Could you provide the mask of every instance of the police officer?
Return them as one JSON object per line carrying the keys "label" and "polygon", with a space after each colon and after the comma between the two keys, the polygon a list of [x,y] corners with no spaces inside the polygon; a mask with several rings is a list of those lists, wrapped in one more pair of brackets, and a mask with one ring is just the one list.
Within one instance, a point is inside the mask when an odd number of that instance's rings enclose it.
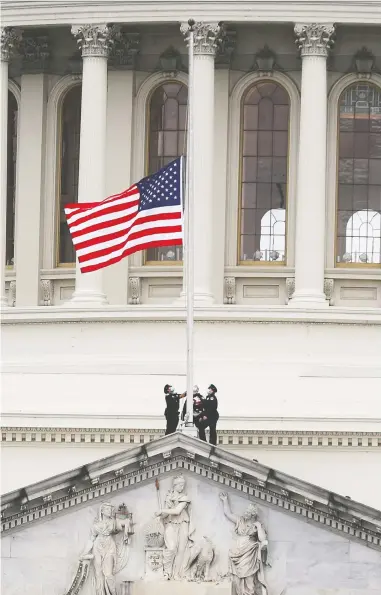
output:
{"label": "police officer", "polygon": [[217,441],[216,425],[219,418],[218,407],[218,400],[216,395],[217,389],[215,385],[211,384],[208,388],[208,392],[206,397],[204,399],[204,405],[205,411],[209,424],[210,432],[210,436],[209,440],[210,444],[216,445]]}
{"label": "police officer", "polygon": [[176,432],[177,427],[179,419],[179,402],[181,398],[185,397],[185,393],[181,394],[176,393],[171,385],[165,384],[164,391],[166,403],[166,408],[164,413],[166,420],[166,429],[165,436]]}
{"label": "police officer", "polygon": [[[193,392],[193,422],[196,427],[198,431],[198,436],[200,440],[206,441],[206,437],[205,430],[208,426],[208,421],[204,405],[204,399],[199,392],[199,387],[194,385]],[[186,415],[187,409],[187,402],[185,402],[183,407],[182,416],[183,421]]]}

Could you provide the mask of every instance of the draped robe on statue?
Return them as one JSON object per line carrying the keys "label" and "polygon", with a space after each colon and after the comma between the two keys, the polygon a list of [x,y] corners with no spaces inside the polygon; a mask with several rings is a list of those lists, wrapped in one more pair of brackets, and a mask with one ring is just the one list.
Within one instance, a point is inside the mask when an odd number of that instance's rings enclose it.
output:
{"label": "draped robe on statue", "polygon": [[261,559],[260,546],[256,524],[253,520],[247,520],[240,516],[235,526],[235,540],[233,545],[229,552],[229,563],[233,586],[233,595],[267,595],[267,591],[264,580],[263,565]]}
{"label": "draped robe on statue", "polygon": [[189,550],[193,543],[192,535],[194,531],[191,521],[190,507],[191,501],[189,497],[185,494],[172,491],[167,495],[165,505],[169,509],[176,507],[181,503],[185,503],[185,507],[179,515],[168,515],[163,517],[165,548],[163,554],[164,572],[167,577],[177,580],[184,578],[189,555]]}

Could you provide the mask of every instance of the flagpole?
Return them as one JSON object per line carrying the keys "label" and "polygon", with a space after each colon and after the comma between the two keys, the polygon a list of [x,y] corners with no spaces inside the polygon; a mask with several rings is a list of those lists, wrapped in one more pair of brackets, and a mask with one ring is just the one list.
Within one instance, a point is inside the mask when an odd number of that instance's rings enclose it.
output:
{"label": "flagpole", "polygon": [[188,57],[188,67],[189,71],[188,78],[188,127],[187,158],[187,178],[186,211],[186,301],[187,308],[186,325],[187,347],[187,420],[184,427],[189,429],[193,428],[193,387],[194,383],[193,378],[194,354],[194,334],[193,330],[194,322],[194,244],[193,196],[194,182],[193,153],[194,153],[193,132],[193,91],[194,87],[193,82],[194,60],[194,21],[189,19]]}

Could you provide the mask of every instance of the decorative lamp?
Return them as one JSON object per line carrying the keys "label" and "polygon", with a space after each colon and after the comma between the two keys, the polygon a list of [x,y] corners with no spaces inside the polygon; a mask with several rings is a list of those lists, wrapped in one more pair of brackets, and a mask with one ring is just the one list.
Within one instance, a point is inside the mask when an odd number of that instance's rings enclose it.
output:
{"label": "decorative lamp", "polygon": [[355,66],[357,73],[362,74],[370,74],[373,70],[375,59],[373,53],[364,46],[359,50],[358,50],[354,56],[354,60]]}
{"label": "decorative lamp", "polygon": [[255,58],[255,63],[256,67],[259,71],[270,72],[273,70],[275,62],[276,57],[275,53],[266,45],[256,53]]}
{"label": "decorative lamp", "polygon": [[181,69],[182,64],[181,59],[181,55],[178,50],[176,50],[173,46],[169,46],[160,56],[159,61],[159,68],[162,72],[167,73],[174,73]]}

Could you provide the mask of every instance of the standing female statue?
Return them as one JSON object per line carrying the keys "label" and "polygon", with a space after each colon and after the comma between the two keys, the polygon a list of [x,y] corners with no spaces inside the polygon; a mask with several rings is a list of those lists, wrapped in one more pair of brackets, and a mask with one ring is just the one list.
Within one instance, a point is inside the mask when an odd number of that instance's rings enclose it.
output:
{"label": "standing female statue", "polygon": [[165,549],[163,553],[163,558],[164,574],[167,579],[179,580],[185,577],[185,571],[188,563],[189,549],[193,544],[192,535],[194,531],[191,523],[190,512],[191,499],[184,493],[185,483],[184,476],[180,475],[174,478],[172,489],[168,493],[165,500],[165,507],[156,514],[162,518],[164,526],[164,533]]}
{"label": "standing female statue", "polygon": [[[131,515],[128,515],[126,509],[121,507],[117,513],[115,507],[109,503],[103,503],[100,507],[99,514],[92,527],[91,533],[91,537],[80,559],[84,561],[92,559],[95,573],[95,591],[94,595],[117,595],[116,586],[115,575],[125,567],[127,563],[130,537],[133,533]],[[117,533],[122,533],[122,540],[117,541],[114,537]]]}
{"label": "standing female statue", "polygon": [[256,505],[251,504],[241,516],[234,515],[231,511],[226,493],[220,493],[220,499],[222,500],[224,513],[227,518],[235,524],[235,540],[229,552],[229,569],[232,577],[233,591],[233,595],[267,595],[268,593],[264,577],[263,567],[267,560],[267,535],[262,525],[258,520]]}

